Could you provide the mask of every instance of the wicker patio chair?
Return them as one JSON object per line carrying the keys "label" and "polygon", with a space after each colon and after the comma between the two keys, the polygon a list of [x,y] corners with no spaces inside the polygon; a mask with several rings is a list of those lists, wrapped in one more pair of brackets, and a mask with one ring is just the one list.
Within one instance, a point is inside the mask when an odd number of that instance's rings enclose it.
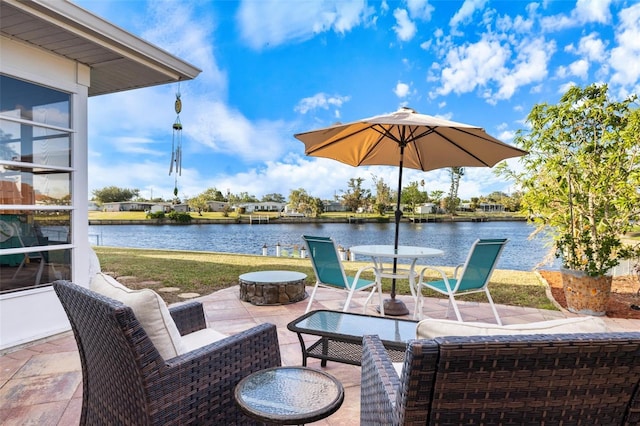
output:
{"label": "wicker patio chair", "polygon": [[467,424],[480,425],[551,424],[593,425],[640,425],[640,333],[592,333],[584,334],[449,337],[410,341],[400,377],[378,336],[364,336],[363,343],[361,398],[361,425],[450,425]]}
{"label": "wicker patio chair", "polygon": [[[276,328],[273,324],[263,324],[170,359],[163,359],[136,318],[130,307],[85,288],[66,281],[55,281],[54,288],[69,318],[79,350],[83,376],[81,424],[164,425],[207,424],[256,424],[241,413],[233,398],[235,385],[244,377],[253,372],[281,364]],[[206,327],[202,305],[196,301],[169,309],[181,336]]]}

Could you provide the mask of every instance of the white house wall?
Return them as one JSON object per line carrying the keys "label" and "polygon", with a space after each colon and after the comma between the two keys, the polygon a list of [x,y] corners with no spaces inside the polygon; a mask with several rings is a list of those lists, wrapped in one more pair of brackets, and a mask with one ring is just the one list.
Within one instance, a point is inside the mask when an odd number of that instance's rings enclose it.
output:
{"label": "white house wall", "polygon": [[[32,46],[0,36],[0,72],[7,75],[72,93],[71,103],[72,127],[75,131],[72,143],[72,166],[75,170],[72,183],[72,200],[73,204],[72,219],[72,279],[79,284],[88,286],[89,245],[88,241],[87,200],[87,104],[89,77],[89,69],[85,66],[49,53]],[[71,329],[66,316],[51,286],[41,288],[0,295],[0,350]]]}

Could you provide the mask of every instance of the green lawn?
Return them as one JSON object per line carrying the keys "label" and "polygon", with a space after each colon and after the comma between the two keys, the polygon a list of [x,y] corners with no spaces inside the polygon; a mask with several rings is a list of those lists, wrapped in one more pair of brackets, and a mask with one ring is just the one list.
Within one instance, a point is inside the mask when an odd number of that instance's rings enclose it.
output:
{"label": "green lawn", "polygon": [[[238,284],[238,276],[247,272],[262,270],[292,270],[307,273],[307,285],[313,285],[315,281],[313,270],[309,259],[204,252],[163,250],[149,250],[98,246],[94,248],[100,260],[102,270],[117,277],[130,276],[136,278],[127,281],[127,285],[142,287],[149,285],[146,281],[159,282],[153,287],[164,286],[178,286],[182,292],[195,292],[205,296],[217,290]],[[546,296],[545,287],[533,272],[497,270],[493,275],[490,290],[495,302],[501,304],[548,309],[556,309]],[[349,274],[354,274],[357,269],[367,264],[363,262],[345,262],[345,268]],[[398,280],[396,291],[400,294],[410,294],[407,280]],[[163,293],[162,295],[169,304],[178,301],[174,293]],[[472,295],[462,300],[486,301],[483,295]],[[391,280],[383,280],[383,291],[390,292]],[[453,268],[443,268],[450,274]],[[363,275],[364,278],[373,279],[371,275]],[[433,292],[428,296],[437,296]],[[429,276],[435,280],[436,275]]]}

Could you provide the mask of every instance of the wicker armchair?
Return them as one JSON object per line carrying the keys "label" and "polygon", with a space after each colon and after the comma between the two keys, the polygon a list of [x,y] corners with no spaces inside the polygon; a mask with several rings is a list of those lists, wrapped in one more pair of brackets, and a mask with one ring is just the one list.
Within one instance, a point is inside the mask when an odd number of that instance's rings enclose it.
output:
{"label": "wicker armchair", "polygon": [[575,424],[640,425],[640,333],[600,333],[586,334],[451,337],[410,341],[400,378],[396,372],[378,336],[364,336],[363,343],[361,398],[361,425],[515,424]]}
{"label": "wicker armchair", "polygon": [[[168,360],[162,358],[128,306],[66,281],[56,281],[54,288],[68,316],[78,345],[83,375],[83,398],[81,424],[171,425],[198,424],[255,424],[241,413],[233,397],[235,385],[244,377],[253,372],[281,364],[276,328],[271,324],[264,324]],[[182,335],[204,328],[205,319],[201,303],[190,302],[171,309],[171,315]]]}

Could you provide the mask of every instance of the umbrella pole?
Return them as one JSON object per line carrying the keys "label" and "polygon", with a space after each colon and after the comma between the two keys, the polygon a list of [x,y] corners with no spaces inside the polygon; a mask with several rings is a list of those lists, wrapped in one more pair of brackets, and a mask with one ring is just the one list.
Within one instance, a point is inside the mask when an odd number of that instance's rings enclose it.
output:
{"label": "umbrella pole", "polygon": [[[399,226],[402,215],[401,206],[402,177],[403,169],[404,144],[400,144],[400,152],[399,175],[397,197],[395,216],[395,226],[394,247],[394,251],[398,251],[399,241]],[[405,304],[400,300],[396,299],[396,277],[392,278],[391,297],[384,300],[384,309],[385,315],[398,316],[409,314],[409,312]],[[393,259],[393,275],[395,276],[397,269],[397,264],[398,260],[396,256]]]}

